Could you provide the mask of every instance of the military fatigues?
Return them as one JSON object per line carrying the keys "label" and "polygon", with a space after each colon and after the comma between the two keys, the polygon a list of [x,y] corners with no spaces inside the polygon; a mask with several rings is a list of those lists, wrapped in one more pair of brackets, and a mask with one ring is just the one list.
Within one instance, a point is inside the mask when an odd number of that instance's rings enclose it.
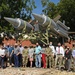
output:
{"label": "military fatigues", "polygon": [[53,61],[51,54],[52,56],[52,52],[51,48],[47,47],[45,51],[46,57],[46,65],[48,68],[48,64],[50,69],[53,64],[52,60]]}
{"label": "military fatigues", "polygon": [[28,62],[28,49],[26,47],[23,51],[23,67],[26,67]]}

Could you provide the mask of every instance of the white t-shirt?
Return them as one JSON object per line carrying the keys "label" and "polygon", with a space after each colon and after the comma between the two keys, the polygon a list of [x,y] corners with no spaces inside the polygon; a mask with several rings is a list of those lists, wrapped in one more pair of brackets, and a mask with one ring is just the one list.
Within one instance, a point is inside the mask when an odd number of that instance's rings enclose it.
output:
{"label": "white t-shirt", "polygon": [[1,49],[0,47],[0,56],[3,55],[5,55],[5,49]]}

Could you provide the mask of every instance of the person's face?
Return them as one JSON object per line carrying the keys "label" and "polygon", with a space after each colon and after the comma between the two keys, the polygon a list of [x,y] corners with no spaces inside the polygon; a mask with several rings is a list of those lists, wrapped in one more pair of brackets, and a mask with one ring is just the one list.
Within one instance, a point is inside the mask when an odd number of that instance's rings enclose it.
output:
{"label": "person's face", "polygon": [[62,44],[58,43],[58,47],[62,46],[60,45]]}
{"label": "person's face", "polygon": [[45,48],[45,45],[43,45],[43,48]]}
{"label": "person's face", "polygon": [[9,45],[6,46],[9,47]]}
{"label": "person's face", "polygon": [[67,46],[67,50],[70,50],[69,46],[68,48]]}
{"label": "person's face", "polygon": [[15,49],[17,46],[18,45],[15,45]]}
{"label": "person's face", "polygon": [[22,47],[22,45],[19,46]]}
{"label": "person's face", "polygon": [[50,45],[52,45],[52,42],[50,42]]}
{"label": "person's face", "polygon": [[40,44],[36,43],[36,47],[37,46]]}

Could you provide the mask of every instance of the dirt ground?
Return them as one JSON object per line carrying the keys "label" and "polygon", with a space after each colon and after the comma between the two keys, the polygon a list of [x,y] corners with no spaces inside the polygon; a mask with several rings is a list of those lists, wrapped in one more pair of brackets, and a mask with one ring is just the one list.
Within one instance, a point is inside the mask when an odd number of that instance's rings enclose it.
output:
{"label": "dirt ground", "polygon": [[57,70],[55,69],[50,69],[36,68],[13,68],[15,67],[11,68],[9,67],[5,69],[0,69],[0,75],[75,75],[75,72],[70,71],[72,72],[70,72]]}

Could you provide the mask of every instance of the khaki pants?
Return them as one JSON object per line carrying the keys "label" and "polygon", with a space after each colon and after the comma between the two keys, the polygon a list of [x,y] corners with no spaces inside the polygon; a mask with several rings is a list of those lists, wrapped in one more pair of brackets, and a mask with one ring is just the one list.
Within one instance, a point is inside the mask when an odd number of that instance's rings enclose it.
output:
{"label": "khaki pants", "polygon": [[63,55],[61,54],[57,54],[56,57],[55,62],[55,66],[56,68],[58,64],[58,68],[61,69],[62,64],[62,61]]}

